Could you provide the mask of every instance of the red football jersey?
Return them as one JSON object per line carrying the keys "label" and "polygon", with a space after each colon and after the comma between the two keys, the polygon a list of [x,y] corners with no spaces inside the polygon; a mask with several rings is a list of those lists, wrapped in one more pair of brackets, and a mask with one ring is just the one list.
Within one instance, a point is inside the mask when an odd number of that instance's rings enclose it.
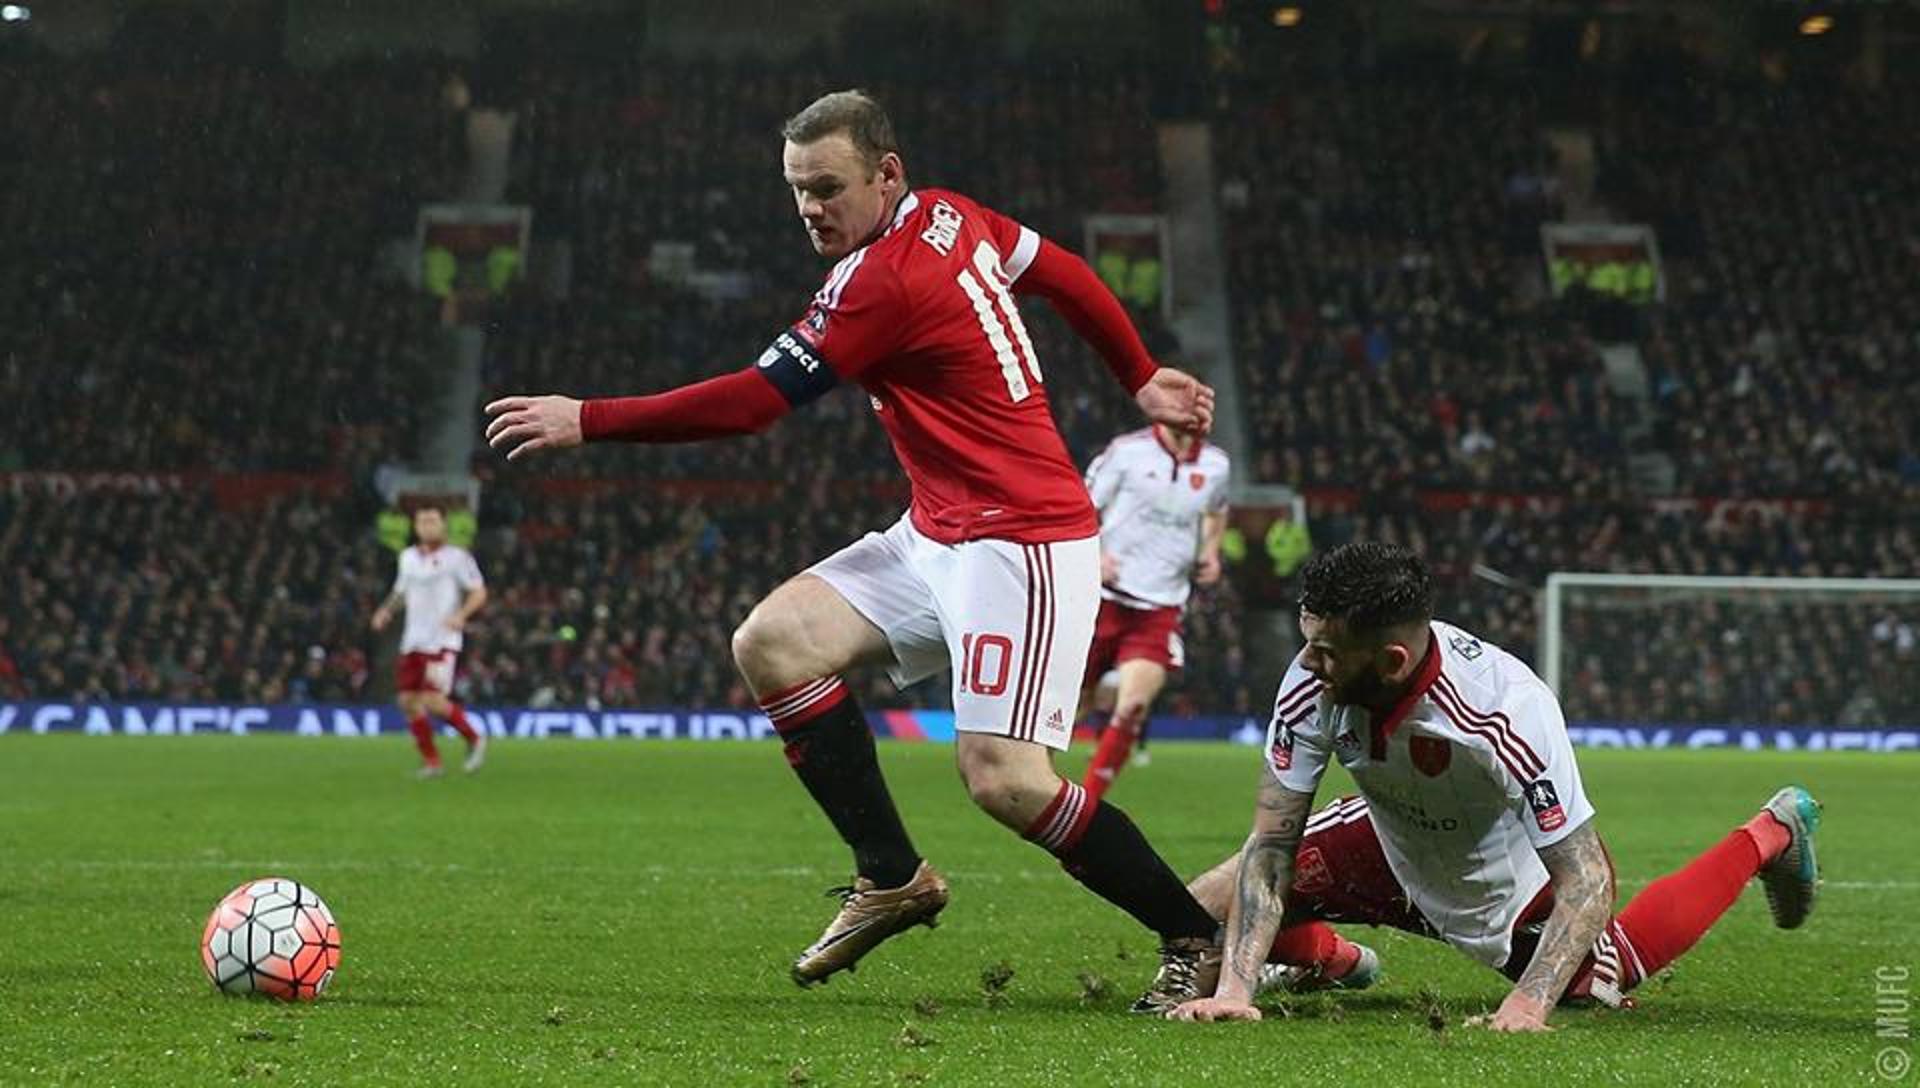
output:
{"label": "red football jersey", "polygon": [[1010,290],[1041,246],[1037,233],[957,193],[927,188],[904,197],[886,233],[838,262],[792,334],[807,342],[839,378],[856,381],[867,391],[912,486],[912,524],[930,539],[951,544],[982,537],[1034,544],[1089,537],[1098,533],[1098,518],[1052,419],[1036,354]]}

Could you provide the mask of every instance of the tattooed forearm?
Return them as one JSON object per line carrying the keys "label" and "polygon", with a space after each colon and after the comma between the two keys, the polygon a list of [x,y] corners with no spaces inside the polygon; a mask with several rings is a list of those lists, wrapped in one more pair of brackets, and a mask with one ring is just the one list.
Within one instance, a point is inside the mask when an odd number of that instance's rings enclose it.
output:
{"label": "tattooed forearm", "polygon": [[1250,1000],[1260,971],[1281,923],[1287,890],[1291,885],[1295,856],[1311,806],[1313,795],[1289,790],[1270,778],[1261,787],[1253,829],[1242,849],[1235,893],[1228,912],[1223,970],[1217,996],[1227,999]]}
{"label": "tattooed forearm", "polygon": [[1555,904],[1533,957],[1515,988],[1550,1009],[1556,1003],[1612,915],[1614,892],[1611,870],[1598,836],[1590,822],[1557,843],[1539,852],[1548,870]]}

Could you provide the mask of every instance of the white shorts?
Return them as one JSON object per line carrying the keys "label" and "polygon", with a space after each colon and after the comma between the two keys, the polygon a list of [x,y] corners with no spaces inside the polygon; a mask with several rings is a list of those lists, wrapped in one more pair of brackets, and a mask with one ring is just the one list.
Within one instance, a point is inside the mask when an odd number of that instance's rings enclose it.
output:
{"label": "white shorts", "polygon": [[871,533],[809,568],[887,636],[895,661],[888,673],[901,688],[951,666],[956,731],[1011,736],[1061,750],[1068,748],[1079,691],[1099,605],[1099,558],[1097,537],[1046,544],[1025,544],[987,539],[946,546],[925,537],[904,516],[884,533]]}

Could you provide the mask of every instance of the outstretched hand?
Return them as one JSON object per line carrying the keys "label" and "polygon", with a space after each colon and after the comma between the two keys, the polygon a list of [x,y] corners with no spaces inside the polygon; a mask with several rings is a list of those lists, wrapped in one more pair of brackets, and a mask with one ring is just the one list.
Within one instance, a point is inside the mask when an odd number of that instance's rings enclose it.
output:
{"label": "outstretched hand", "polygon": [[1502,1033],[1521,1033],[1544,1032],[1555,1030],[1546,1022],[1547,1008],[1526,995],[1516,991],[1511,993],[1494,1013],[1476,1015],[1467,1019],[1464,1026],[1481,1028]]}
{"label": "outstretched hand", "polygon": [[1199,436],[1211,429],[1215,394],[1211,388],[1184,371],[1162,366],[1149,382],[1136,392],[1135,399],[1146,416],[1152,421]]}
{"label": "outstretched hand", "polygon": [[564,396],[547,395],[543,396],[509,396],[492,401],[484,410],[492,418],[486,430],[486,439],[493,448],[506,450],[508,461],[515,461],[538,450],[571,448],[584,442],[581,421],[582,401]]}
{"label": "outstretched hand", "polygon": [[1251,1004],[1224,1000],[1216,997],[1209,997],[1182,1003],[1166,1013],[1166,1019],[1193,1022],[1257,1021],[1263,1019],[1260,1010]]}

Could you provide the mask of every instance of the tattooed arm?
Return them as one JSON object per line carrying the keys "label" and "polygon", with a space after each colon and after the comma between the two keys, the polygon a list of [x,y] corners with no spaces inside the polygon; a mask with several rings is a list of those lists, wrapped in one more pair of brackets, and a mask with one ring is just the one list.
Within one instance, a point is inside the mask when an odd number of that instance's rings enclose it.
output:
{"label": "tattooed arm", "polygon": [[1538,852],[1549,873],[1554,906],[1532,959],[1511,994],[1485,1024],[1495,1031],[1546,1031],[1546,1019],[1611,917],[1615,890],[1611,868],[1591,820],[1571,834]]}
{"label": "tattooed arm", "polygon": [[1183,1004],[1169,1014],[1171,1018],[1197,1021],[1261,1019],[1252,1002],[1254,986],[1283,919],[1286,893],[1291,886],[1297,851],[1311,807],[1313,794],[1289,790],[1270,773],[1264,779],[1258,798],[1253,828],[1240,853],[1236,892],[1229,904],[1221,976],[1215,996]]}

